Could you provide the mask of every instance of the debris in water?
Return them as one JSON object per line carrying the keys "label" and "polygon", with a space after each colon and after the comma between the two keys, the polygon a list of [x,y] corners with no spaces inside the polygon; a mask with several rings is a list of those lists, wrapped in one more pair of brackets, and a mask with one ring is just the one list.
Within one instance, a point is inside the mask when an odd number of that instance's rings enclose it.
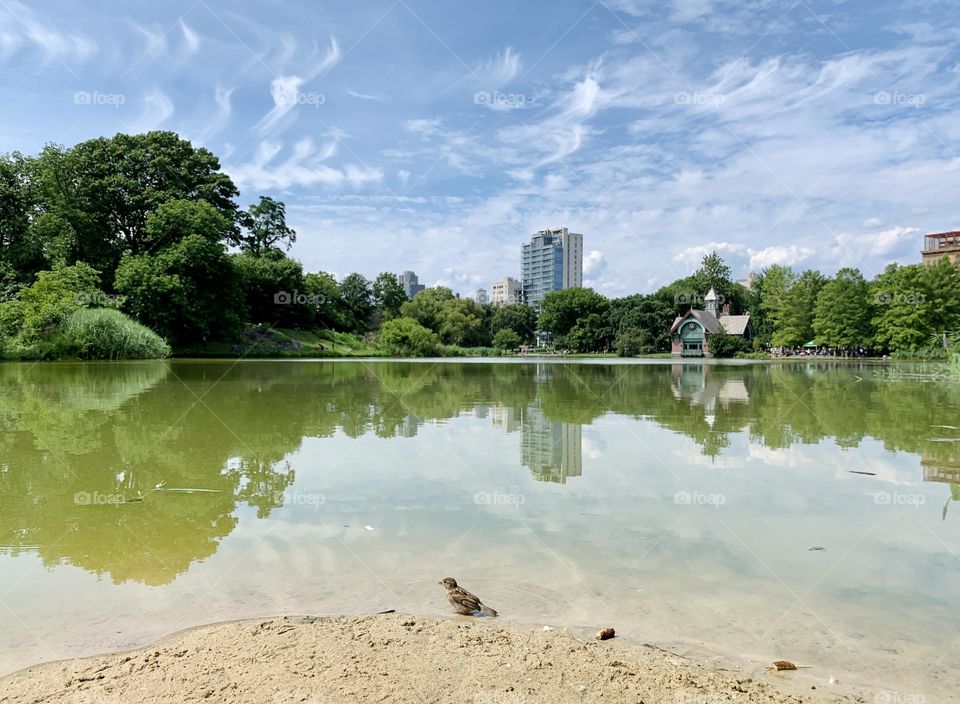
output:
{"label": "debris in water", "polygon": [[862,471],[854,470],[848,470],[849,473],[872,476],[876,476],[875,472]]}
{"label": "debris in water", "polygon": [[596,640],[605,640],[613,638],[615,635],[615,629],[612,627],[607,627],[600,630],[596,635]]}
{"label": "debris in water", "polygon": [[364,529],[369,531],[373,531],[376,529],[370,525],[366,525],[365,524]]}
{"label": "debris in water", "polygon": [[776,660],[766,667],[766,671],[790,671],[800,669],[809,669],[810,666],[796,666],[793,662],[785,660]]}
{"label": "debris in water", "polygon": [[825,547],[817,545],[808,548],[809,551],[824,551]]}

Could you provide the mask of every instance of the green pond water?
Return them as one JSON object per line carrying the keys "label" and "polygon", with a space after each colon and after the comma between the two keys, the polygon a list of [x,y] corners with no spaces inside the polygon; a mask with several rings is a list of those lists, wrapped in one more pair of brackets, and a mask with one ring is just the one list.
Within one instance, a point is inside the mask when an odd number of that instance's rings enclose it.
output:
{"label": "green pond water", "polygon": [[702,364],[647,363],[310,361],[171,361],[142,363],[3,364],[0,374],[0,675],[37,662],[141,645],[178,629],[212,621],[278,614],[336,614],[391,609],[438,616],[448,612],[440,578],[453,576],[501,612],[502,621],[585,629],[614,625],[622,636],[711,659],[733,658],[751,668],[781,657],[812,666],[805,677],[887,689],[926,701],[954,701],[960,685],[960,384],[890,379],[891,366],[864,363]]}

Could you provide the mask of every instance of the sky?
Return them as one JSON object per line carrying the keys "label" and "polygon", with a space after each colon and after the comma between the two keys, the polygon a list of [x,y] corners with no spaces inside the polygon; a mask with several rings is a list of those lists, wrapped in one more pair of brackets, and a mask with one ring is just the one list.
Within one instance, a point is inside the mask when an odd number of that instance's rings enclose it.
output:
{"label": "sky", "polygon": [[229,2],[222,0],[113,1],[0,0],[0,151],[33,154],[50,142],[69,146],[92,137],[157,129],[172,130],[217,154],[240,190],[243,208],[265,194],[284,201],[298,240],[290,252],[310,271],[365,274],[413,269],[427,285],[446,285],[466,295],[504,275],[519,277],[521,244],[539,229],[565,227],[584,234],[584,283],[611,297],[651,291],[693,271],[707,252],[717,250],[740,278],[774,264],[833,272],[854,265],[871,277],[891,262],[918,263],[924,233],[960,229],[960,0],[522,0],[396,0]]}

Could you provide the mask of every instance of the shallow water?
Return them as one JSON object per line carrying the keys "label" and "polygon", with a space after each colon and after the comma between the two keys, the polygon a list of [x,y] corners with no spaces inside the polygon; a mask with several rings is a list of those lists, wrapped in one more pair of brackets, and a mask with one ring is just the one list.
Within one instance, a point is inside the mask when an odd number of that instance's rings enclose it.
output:
{"label": "shallow water", "polygon": [[960,645],[960,385],[888,379],[888,365],[799,362],[760,364],[221,361],[0,366],[0,675],[37,662],[139,645],[180,628],[212,621],[263,615],[397,610],[440,615],[447,611],[440,579],[452,575],[512,621],[593,629],[613,624],[623,636],[699,653],[722,653],[754,665],[783,657],[812,667],[807,676],[884,689],[888,701],[955,701]]}

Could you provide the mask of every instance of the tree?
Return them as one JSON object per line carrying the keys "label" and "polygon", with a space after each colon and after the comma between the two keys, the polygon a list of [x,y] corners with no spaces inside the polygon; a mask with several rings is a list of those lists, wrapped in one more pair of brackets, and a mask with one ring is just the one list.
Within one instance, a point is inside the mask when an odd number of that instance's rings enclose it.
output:
{"label": "tree", "polygon": [[747,351],[748,346],[745,340],[738,336],[727,333],[724,329],[720,328],[717,332],[710,335],[708,343],[710,353],[713,357],[720,358],[729,358],[734,357],[736,353]]}
{"label": "tree", "polygon": [[915,350],[931,346],[931,341],[960,329],[960,270],[945,258],[931,266],[917,265],[903,266],[892,264],[871,283],[874,311],[875,342],[878,347],[891,350]]}
{"label": "tree", "polygon": [[578,320],[576,324],[563,338],[563,342],[576,352],[595,352],[606,351],[609,347],[612,340],[612,335],[605,316],[598,313],[591,313]]}
{"label": "tree", "polygon": [[787,292],[783,306],[777,315],[776,326],[771,339],[773,345],[779,347],[787,347],[800,346],[814,338],[813,321],[816,302],[820,292],[827,282],[826,278],[815,270],[806,270],[796,279]]}
{"label": "tree", "polygon": [[504,329],[509,329],[519,336],[521,343],[531,343],[535,340],[537,324],[537,315],[535,309],[523,304],[510,304],[494,307],[490,328],[494,335]]}
{"label": "tree", "polygon": [[12,294],[16,287],[30,284],[37,273],[46,268],[47,263],[42,241],[31,225],[32,214],[35,206],[34,190],[31,186],[26,161],[19,153],[7,156],[0,155],[0,265],[4,270],[4,277],[12,288],[7,294]]}
{"label": "tree", "polygon": [[239,329],[242,310],[242,296],[234,269],[222,245],[199,234],[191,234],[158,254],[127,255],[121,262],[115,277],[115,288],[127,296],[126,308],[136,318],[176,345],[180,346],[235,339]]}
{"label": "tree", "polygon": [[378,317],[381,322],[395,318],[399,316],[401,307],[408,300],[405,292],[396,275],[389,272],[381,272],[372,283],[372,290],[374,303]]}
{"label": "tree", "polygon": [[92,139],[68,149],[51,145],[29,164],[45,212],[54,214],[68,224],[74,236],[66,259],[86,261],[102,272],[107,281],[112,280],[114,271],[124,253],[135,255],[153,253],[146,231],[147,218],[162,204],[177,199],[206,202],[221,214],[235,233],[237,209],[234,199],[238,194],[236,186],[221,169],[218,158],[204,148],[196,148],[173,132],[155,131],[136,135],[117,134],[113,137]]}
{"label": "tree", "polygon": [[435,334],[411,318],[402,317],[384,322],[379,333],[379,344],[392,355],[415,356],[431,356],[436,355],[439,349],[439,340]]}
{"label": "tree", "polygon": [[787,266],[773,265],[762,271],[755,279],[753,285],[756,292],[756,305],[753,312],[756,317],[755,326],[757,333],[765,341],[777,347],[791,344],[777,338],[777,332],[781,330],[785,319],[788,314],[788,294],[796,279],[795,273]]}
{"label": "tree", "polygon": [[373,295],[369,281],[358,273],[353,273],[346,276],[340,284],[340,294],[344,323],[349,330],[355,332],[367,332],[371,326],[374,309]]}
{"label": "tree", "polygon": [[260,196],[259,203],[250,206],[247,211],[239,213],[238,221],[247,232],[238,235],[235,240],[241,250],[255,257],[259,257],[271,250],[281,248],[289,250],[296,240],[296,232],[287,226],[285,216],[285,204],[267,196]]}
{"label": "tree", "polygon": [[484,311],[471,299],[448,299],[442,303],[440,313],[440,323],[438,332],[442,341],[448,344],[464,346],[482,346],[488,344],[490,340],[489,332],[484,326]]}
{"label": "tree", "polygon": [[673,296],[668,290],[663,289],[652,295],[636,294],[611,301],[607,316],[614,347],[621,356],[632,356],[669,351],[669,343],[668,332],[675,315]]}
{"label": "tree", "polygon": [[307,304],[308,298],[301,264],[291,259],[278,249],[269,249],[259,257],[245,251],[230,257],[243,298],[246,317],[250,322],[284,326],[297,326],[309,322],[312,316]]}
{"label": "tree", "polygon": [[144,251],[157,252],[192,235],[199,235],[214,243],[224,242],[229,236],[232,230],[232,222],[208,202],[180,199],[172,199],[161,204],[146,217],[141,243]]}
{"label": "tree", "polygon": [[40,272],[35,282],[20,291],[17,298],[0,304],[0,332],[9,336],[20,335],[27,342],[35,340],[42,334],[51,331],[71,314],[91,302],[108,301],[108,297],[99,289],[100,281],[99,273],[87,264],[80,262],[73,266],[56,266],[53,270]]}
{"label": "tree", "polygon": [[606,313],[609,303],[606,298],[589,288],[570,288],[548,293],[542,300],[539,323],[541,329],[556,336],[566,336],[581,319],[591,314],[603,315]]}
{"label": "tree", "polygon": [[346,329],[345,317],[342,305],[340,284],[336,280],[333,275],[325,272],[306,274],[304,278],[304,289],[307,295],[307,304],[312,313],[314,324],[333,330]]}
{"label": "tree", "polygon": [[817,344],[838,348],[852,348],[868,345],[871,337],[870,323],[872,312],[868,296],[868,286],[858,269],[842,268],[835,277],[824,285],[817,296],[814,314],[813,327]]}
{"label": "tree", "polygon": [[400,311],[403,316],[415,319],[423,326],[434,331],[438,331],[442,322],[442,316],[443,304],[447,301],[455,299],[453,292],[448,288],[438,286],[420,291],[413,299],[402,304]]}
{"label": "tree", "polygon": [[499,351],[516,351],[520,346],[522,341],[519,335],[512,329],[508,327],[504,327],[499,329],[492,339],[492,346]]}

